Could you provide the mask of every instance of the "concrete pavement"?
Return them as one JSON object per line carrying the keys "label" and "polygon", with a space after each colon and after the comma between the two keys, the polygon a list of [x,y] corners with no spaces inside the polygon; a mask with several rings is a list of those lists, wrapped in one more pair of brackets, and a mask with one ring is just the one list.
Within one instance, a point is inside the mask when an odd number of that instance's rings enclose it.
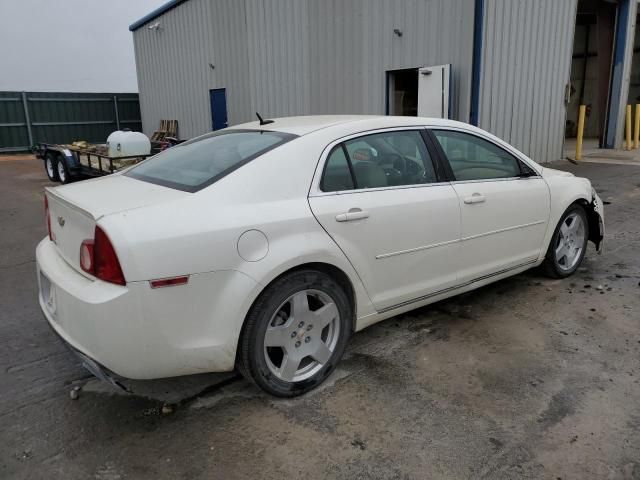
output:
{"label": "concrete pavement", "polygon": [[[57,340],[39,313],[34,261],[34,246],[46,234],[41,189],[49,184],[38,160],[0,161],[0,479],[119,479],[350,478],[456,478],[640,479],[640,167],[634,165],[572,164],[563,162],[554,165],[591,178],[606,204],[607,234],[604,256],[596,256],[591,247],[583,267],[572,279],[550,281],[534,270],[474,292],[393,318],[355,335],[337,372],[324,387],[296,400],[272,399],[238,377],[202,376],[134,386],[141,396],[123,395],[91,378]],[[68,398],[72,386],[82,386],[78,401]],[[163,403],[172,402],[172,413],[162,415]]]}

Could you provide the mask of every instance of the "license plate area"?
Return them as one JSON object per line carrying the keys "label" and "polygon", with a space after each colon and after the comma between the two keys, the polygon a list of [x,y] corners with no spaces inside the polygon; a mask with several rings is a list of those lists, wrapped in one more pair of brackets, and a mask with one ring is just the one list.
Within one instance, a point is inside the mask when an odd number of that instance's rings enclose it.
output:
{"label": "license plate area", "polygon": [[53,286],[50,280],[40,271],[40,292],[42,300],[48,312],[55,318],[56,308],[55,288]]}

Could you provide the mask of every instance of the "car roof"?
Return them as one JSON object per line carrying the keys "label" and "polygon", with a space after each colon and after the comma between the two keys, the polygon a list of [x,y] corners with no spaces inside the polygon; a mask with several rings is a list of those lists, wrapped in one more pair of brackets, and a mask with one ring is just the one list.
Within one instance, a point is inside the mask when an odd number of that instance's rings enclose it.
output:
{"label": "car roof", "polygon": [[254,129],[283,132],[300,136],[329,127],[350,124],[349,126],[366,130],[378,128],[427,125],[432,126],[451,126],[462,125],[456,121],[437,118],[402,116],[364,115],[316,115],[312,116],[302,116],[286,117],[269,119],[273,122],[260,126],[260,122],[256,121],[238,125],[229,128],[230,130],[237,129]]}

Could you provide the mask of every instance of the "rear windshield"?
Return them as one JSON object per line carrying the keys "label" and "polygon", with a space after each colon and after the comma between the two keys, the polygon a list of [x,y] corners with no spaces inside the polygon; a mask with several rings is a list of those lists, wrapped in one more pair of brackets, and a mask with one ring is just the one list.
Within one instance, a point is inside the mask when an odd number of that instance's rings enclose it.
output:
{"label": "rear windshield", "polygon": [[259,156],[293,139],[295,135],[280,132],[251,130],[226,130],[197,138],[170,148],[152,157],[127,171],[125,175],[144,181],[190,192],[195,192],[211,184]]}

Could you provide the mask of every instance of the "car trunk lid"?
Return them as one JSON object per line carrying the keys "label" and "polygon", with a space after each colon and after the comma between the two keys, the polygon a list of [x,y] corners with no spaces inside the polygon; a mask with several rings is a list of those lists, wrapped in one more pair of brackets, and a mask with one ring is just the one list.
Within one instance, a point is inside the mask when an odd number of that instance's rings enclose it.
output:
{"label": "car trunk lid", "polygon": [[94,238],[95,226],[99,219],[107,215],[144,207],[183,197],[191,194],[117,175],[98,179],[85,181],[63,186],[46,189],[52,234],[59,253],[72,267],[81,272],[80,259],[80,248],[83,241]]}
{"label": "car trunk lid", "polygon": [[53,190],[46,191],[47,196],[50,220],[51,236],[61,256],[71,265],[79,271],[81,270],[80,265],[80,246],[83,240],[94,238],[95,220],[90,213],[64,200]]}

